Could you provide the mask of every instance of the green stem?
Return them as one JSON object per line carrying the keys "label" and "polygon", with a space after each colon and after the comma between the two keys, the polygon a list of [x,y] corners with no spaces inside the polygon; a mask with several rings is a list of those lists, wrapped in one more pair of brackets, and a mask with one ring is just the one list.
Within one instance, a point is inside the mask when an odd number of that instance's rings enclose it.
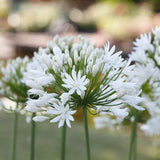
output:
{"label": "green stem", "polygon": [[[15,109],[14,117],[14,121],[13,132],[13,136],[12,149],[12,160],[15,160],[16,158],[16,148],[17,138],[17,134],[18,120],[18,114],[16,110]],[[16,108],[17,110],[18,107],[18,103],[17,101]]]}
{"label": "green stem", "polygon": [[89,136],[88,125],[87,112],[87,108],[85,105],[83,108],[83,112],[84,124],[85,134],[86,144],[87,156],[87,160],[91,160],[90,155],[90,149]]}
{"label": "green stem", "polygon": [[35,117],[35,113],[32,114],[31,127],[31,140],[30,153],[30,160],[34,160],[35,152],[35,126],[36,128],[35,123],[33,120],[34,115]]}
{"label": "green stem", "polygon": [[136,160],[137,158],[137,124],[138,114],[138,110],[135,110],[135,122],[134,126],[135,124],[134,129],[135,127],[134,132],[134,145],[133,156],[133,160]]}
{"label": "green stem", "polygon": [[137,124],[138,112],[139,111],[135,110],[135,115],[134,119],[135,117],[133,124],[132,125],[132,129],[131,138],[129,152],[129,156],[128,160],[136,160],[136,156],[137,148],[136,150],[137,146]]}
{"label": "green stem", "polygon": [[65,121],[62,129],[62,135],[61,148],[61,160],[65,160],[65,153],[66,139],[66,123]]}

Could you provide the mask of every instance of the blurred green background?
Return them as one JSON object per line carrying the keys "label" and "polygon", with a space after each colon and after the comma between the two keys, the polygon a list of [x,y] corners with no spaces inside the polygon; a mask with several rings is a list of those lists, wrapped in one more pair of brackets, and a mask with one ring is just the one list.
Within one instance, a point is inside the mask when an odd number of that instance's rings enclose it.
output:
{"label": "blurred green background", "polygon": [[[89,127],[90,134],[91,150],[92,160],[124,160],[128,158],[129,141],[129,137],[130,131],[128,130],[117,131],[99,130],[95,130],[93,125],[91,123]],[[35,160],[59,160],[61,139],[61,129],[58,129],[56,124],[50,124],[47,122],[43,123],[37,123],[36,128],[36,147]],[[83,125],[81,122],[72,122],[72,129],[67,129],[66,160],[82,160],[86,159],[86,152]],[[9,160],[11,155],[11,151],[12,129],[13,115],[0,113],[0,129],[1,127],[0,136],[0,160]],[[30,145],[30,124],[26,124],[24,117],[20,116],[19,119],[18,137],[17,146],[17,160],[28,160],[30,155],[29,149]],[[138,139],[138,148],[137,160],[158,160],[158,150],[153,144],[154,141],[141,135],[140,132]]]}
{"label": "blurred green background", "polygon": [[[13,57],[17,56],[17,54],[24,57],[24,54],[31,54],[40,46],[45,46],[47,41],[40,42],[44,39],[44,35],[47,39],[51,39],[55,34],[65,35],[75,34],[74,35],[80,34],[88,36],[97,41],[99,46],[103,46],[109,40],[113,44],[117,44],[117,50],[123,50],[125,54],[130,52],[132,47],[132,41],[142,33],[148,32],[155,26],[160,24],[160,1],[158,0],[88,0],[0,0],[0,43],[3,38],[11,41],[14,51],[15,55],[9,54]],[[4,58],[3,56],[0,56],[0,60]],[[33,38],[34,42],[29,43]],[[23,35],[27,33],[27,38]],[[6,47],[10,47],[6,42]],[[0,53],[4,52],[1,48]],[[17,40],[21,39],[21,41]]]}

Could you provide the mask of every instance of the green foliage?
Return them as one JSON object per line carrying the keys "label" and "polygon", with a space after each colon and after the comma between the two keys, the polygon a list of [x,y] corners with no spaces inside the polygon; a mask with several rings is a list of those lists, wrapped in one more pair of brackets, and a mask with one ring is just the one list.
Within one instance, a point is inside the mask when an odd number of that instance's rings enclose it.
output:
{"label": "green foliage", "polygon": [[152,6],[154,11],[156,12],[160,12],[160,0],[154,0],[150,1],[151,6]]}
{"label": "green foliage", "polygon": [[[102,1],[115,3],[119,3],[124,2],[122,3],[133,2],[135,3],[144,2],[144,0],[122,0],[124,1],[120,0],[96,0],[98,1]],[[158,1],[159,0],[157,0],[157,1]]]}
{"label": "green foliage", "polygon": [[[150,117],[150,115],[147,110],[143,110],[145,111],[138,111],[137,116],[137,122],[142,124],[145,123],[146,123],[146,122]],[[130,110],[129,115],[124,119],[123,124],[124,126],[131,125],[132,121],[131,122],[132,118],[133,117],[134,117],[135,108],[131,107],[128,105],[128,107]]]}
{"label": "green foliage", "polygon": [[141,88],[144,94],[146,94],[150,96],[151,97],[153,89],[152,85],[150,85],[150,79],[148,79],[142,86]]}

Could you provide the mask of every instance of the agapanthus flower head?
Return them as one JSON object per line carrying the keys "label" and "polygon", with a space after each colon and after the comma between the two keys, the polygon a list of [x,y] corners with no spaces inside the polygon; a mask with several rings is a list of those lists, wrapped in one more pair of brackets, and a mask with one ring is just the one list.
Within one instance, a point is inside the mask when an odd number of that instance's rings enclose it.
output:
{"label": "agapanthus flower head", "polygon": [[135,42],[132,43],[135,45],[134,49],[137,50],[138,49],[144,51],[149,51],[153,52],[154,51],[154,47],[151,42],[152,41],[152,37],[150,32],[149,34],[142,34],[140,35],[140,39],[137,38]]}
{"label": "agapanthus flower head", "polygon": [[135,45],[134,50],[130,55],[130,57],[134,62],[135,60],[135,71],[131,78],[133,82],[139,81],[139,86],[142,90],[141,95],[144,99],[144,101],[142,104],[146,109],[145,113],[146,114],[142,113],[142,119],[144,119],[140,122],[143,123],[142,127],[141,127],[144,132],[148,135],[159,134],[160,129],[157,126],[159,125],[160,107],[160,100],[159,102],[160,94],[160,64],[160,27],[157,26],[154,30],[153,28],[151,33],[141,35],[140,38],[135,40],[134,45]]}
{"label": "agapanthus flower head", "polygon": [[[107,107],[101,111],[106,112],[111,112],[114,114],[121,111],[121,107],[123,103],[128,103],[135,107],[143,100],[141,98],[137,99],[139,90],[128,78],[130,74],[132,74],[134,66],[130,66],[130,61],[128,62],[121,57],[121,52],[115,52],[115,46],[110,47],[109,41],[103,50],[103,48],[98,48],[90,43],[89,39],[79,36],[77,42],[73,42],[73,37],[62,37],[56,36],[53,40],[48,43],[46,48],[42,49],[35,53],[33,59],[27,66],[27,72],[25,72],[23,81],[30,87],[33,89],[28,92],[37,97],[35,98],[30,97],[28,100],[26,109],[32,112],[42,111],[44,117],[33,118],[37,121],[42,121],[42,119],[46,120],[48,116],[51,120],[51,122],[55,122],[59,121],[59,127],[63,126],[64,122],[70,127],[70,120],[73,121],[72,113],[73,114],[82,107],[86,107],[88,109],[97,110],[99,105]],[[52,99],[46,97],[52,94],[56,94]],[[35,94],[34,89],[43,91]],[[131,104],[131,99],[136,98]],[[115,111],[113,106],[116,106]],[[44,105],[40,105],[41,102]],[[34,106],[32,111],[32,106]]]}
{"label": "agapanthus flower head", "polygon": [[[3,64],[0,69],[0,96],[3,97],[7,98],[13,101],[18,103],[22,103],[26,102],[28,96],[27,94],[28,86],[22,81],[23,75],[23,74],[26,70],[26,66],[29,61],[29,59],[26,55],[26,57],[22,58],[19,57],[15,59],[9,59],[8,61],[4,62],[2,62]],[[16,106],[19,108],[13,107],[9,109],[4,106],[3,107],[4,110],[7,110],[20,112],[20,110],[24,108],[24,105],[20,104],[22,105]]]}
{"label": "agapanthus flower head", "polygon": [[27,91],[28,87],[22,82],[23,74],[26,70],[25,69],[26,66],[29,61],[29,58],[26,56],[25,58],[21,58],[19,57],[15,59],[11,59],[7,61],[5,65],[2,65],[4,66],[0,68],[1,77],[0,78],[0,94],[2,97],[6,97],[15,101],[17,101],[21,102],[26,101],[27,95]]}

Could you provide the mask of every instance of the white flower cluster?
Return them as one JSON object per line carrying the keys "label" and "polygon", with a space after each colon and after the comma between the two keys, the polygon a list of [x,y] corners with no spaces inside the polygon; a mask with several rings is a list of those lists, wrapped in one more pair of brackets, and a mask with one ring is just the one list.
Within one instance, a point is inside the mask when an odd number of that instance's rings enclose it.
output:
{"label": "white flower cluster", "polygon": [[66,121],[67,127],[71,127],[70,122],[74,120],[72,115],[81,107],[87,107],[87,109],[91,111],[90,109],[94,110],[98,113],[105,112],[114,115],[120,119],[122,119],[128,114],[127,109],[121,108],[124,104],[128,104],[137,109],[143,110],[143,108],[138,105],[143,99],[139,97],[139,89],[134,82],[131,82],[129,78],[134,71],[134,65],[130,65],[131,61],[124,60],[121,56],[121,52],[115,52],[115,46],[110,48],[109,41],[104,49],[98,48],[90,43],[89,39],[86,39],[80,35],[77,42],[73,44],[73,37],[62,37],[56,36],[53,40],[48,43],[45,49],[40,48],[38,53],[34,53],[34,56],[31,62],[27,64],[27,70],[24,74],[23,81],[31,88],[28,92],[28,99],[26,109],[31,112],[42,112],[42,114],[34,117],[34,121],[41,121],[51,119],[50,122],[55,122],[59,121],[59,127],[63,126]]}
{"label": "white flower cluster", "polygon": [[29,62],[29,58],[27,56],[24,58],[19,58],[19,57],[15,59],[9,60],[2,66],[1,65],[0,72],[0,95],[3,97],[7,97],[11,99],[17,100],[21,100],[22,97],[26,98],[27,96],[27,94],[25,92],[27,88],[27,87],[22,81],[24,71],[25,73],[25,68],[28,62]]}
{"label": "white flower cluster", "polygon": [[135,47],[134,46],[134,50],[131,54],[130,57],[133,62],[134,60],[136,64],[135,71],[136,69],[135,76],[133,73],[132,78],[134,82],[139,82],[139,84],[137,83],[143,89],[141,97],[145,98],[144,99],[143,105],[146,109],[150,115],[150,119],[145,123],[147,124],[142,125],[141,129],[145,132],[146,135],[150,135],[151,136],[154,134],[160,135],[160,127],[158,127],[160,123],[160,82],[160,31],[160,27],[156,27],[156,28],[152,30],[152,33],[146,34],[141,34],[140,39],[136,39],[134,43]]}
{"label": "white flower cluster", "polygon": [[[23,76],[23,74],[26,70],[25,71],[26,66],[29,61],[29,59],[27,56],[24,58],[19,58],[19,57],[15,59],[9,60],[5,63],[3,62],[1,63],[0,74],[0,96],[3,97],[7,98],[15,102],[22,103],[24,103],[27,99],[27,92],[28,88],[24,83],[22,80]],[[18,109],[16,107],[17,111],[21,109],[22,107],[20,104]],[[4,105],[3,105],[4,107],[2,108],[7,109]],[[13,106],[11,110],[15,110],[13,108]]]}
{"label": "white flower cluster", "polygon": [[[135,50],[129,55],[129,59],[133,62],[135,62],[134,72],[133,72],[129,76],[130,82],[132,82],[137,85],[136,86],[137,89],[141,88],[142,89],[140,93],[139,92],[140,96],[145,100],[140,104],[145,108],[145,111],[139,112],[139,120],[142,124],[141,129],[146,133],[144,134],[149,135],[151,136],[155,134],[158,135],[160,134],[160,126],[159,128],[160,120],[160,67],[160,27],[156,27],[156,28],[152,30],[152,33],[139,35],[141,37],[134,42],[132,43],[136,46],[132,49]],[[96,128],[102,128],[106,127],[113,128],[117,126],[119,126],[123,124],[123,119],[122,117],[120,121],[117,117],[110,116],[112,117],[107,117],[103,114],[101,117],[97,117],[94,119],[95,121]],[[131,119],[134,118],[133,112],[131,108],[129,108],[128,111]],[[128,116],[126,120],[128,120],[129,116]],[[123,89],[120,90],[123,91]],[[132,92],[131,89],[130,92]]]}

